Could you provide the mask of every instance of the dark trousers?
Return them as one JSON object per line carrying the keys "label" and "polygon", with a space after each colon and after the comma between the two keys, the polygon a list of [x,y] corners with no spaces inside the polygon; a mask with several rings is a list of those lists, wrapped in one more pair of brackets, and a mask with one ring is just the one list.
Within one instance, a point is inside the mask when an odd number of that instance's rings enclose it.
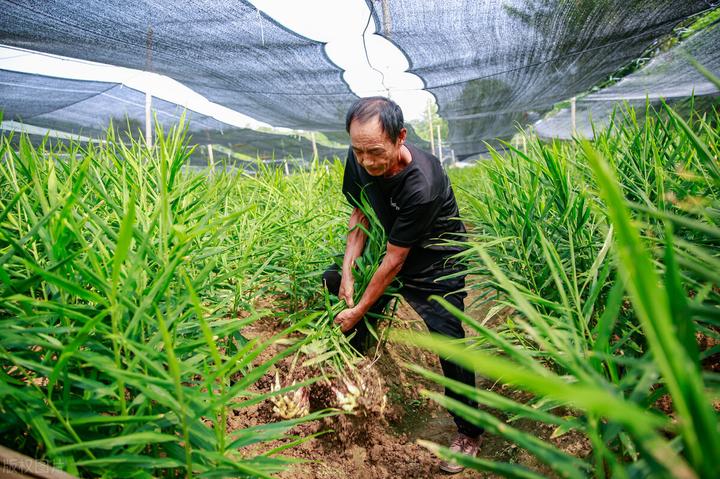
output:
{"label": "dark trousers", "polygon": [[[467,294],[463,291],[457,292],[464,287],[464,277],[440,281],[434,281],[438,276],[424,278],[402,278],[403,286],[399,292],[416,312],[421,316],[430,332],[441,334],[450,338],[457,339],[465,337],[461,321],[435,301],[427,301],[430,295],[443,296],[447,301],[460,310],[464,310],[464,299]],[[441,367],[446,377],[475,388],[475,373],[450,361],[440,358]],[[350,343],[361,352],[365,352],[371,336],[364,320],[359,322],[355,329],[355,334]],[[323,273],[323,281],[330,293],[338,295],[341,279],[340,269],[337,265],[333,265]],[[481,434],[483,430],[450,411],[459,432],[475,438]],[[477,407],[477,403],[445,387],[445,395],[472,407]],[[374,304],[369,313],[381,314],[392,297],[385,295]],[[369,315],[365,318],[373,324],[374,319]]]}

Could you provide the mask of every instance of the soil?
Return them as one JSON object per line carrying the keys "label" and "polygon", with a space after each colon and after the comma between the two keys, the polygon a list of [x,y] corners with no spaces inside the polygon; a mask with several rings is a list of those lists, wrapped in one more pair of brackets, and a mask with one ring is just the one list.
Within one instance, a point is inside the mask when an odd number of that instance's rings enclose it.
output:
{"label": "soil", "polygon": [[[439,470],[439,458],[416,443],[419,438],[448,446],[456,431],[452,418],[444,409],[420,394],[423,389],[441,392],[441,387],[402,367],[403,363],[411,362],[441,374],[438,358],[434,355],[405,345],[385,343],[359,367],[361,378],[354,381],[358,384],[363,383],[362,400],[353,414],[341,414],[296,426],[290,433],[302,437],[323,433],[281,454],[304,461],[277,476],[281,478],[397,478],[443,478],[451,476]],[[544,475],[553,476],[552,471],[529,454],[501,437],[485,432],[478,456],[485,459],[522,464]],[[590,444],[579,434],[570,433],[552,439],[553,427],[524,420],[512,423],[513,427],[528,431],[570,453],[581,457],[590,453]],[[227,425],[230,431],[281,420],[270,400],[256,406],[238,409],[229,415]],[[312,376],[318,372],[292,366],[288,358],[274,367],[253,386],[257,392],[269,392],[278,377],[283,386]],[[306,395],[310,412],[337,406],[337,396],[333,388],[347,394],[348,389],[338,378],[331,382],[320,381],[309,386]],[[287,326],[272,317],[267,317],[250,325],[242,333],[247,338],[267,339]],[[401,303],[392,327],[425,330],[424,323],[407,304]],[[519,399],[522,393],[501,388],[480,378],[477,385]],[[480,307],[468,307],[468,314],[476,318],[485,318],[489,309],[487,305]],[[451,477],[464,478],[497,477],[471,470],[466,470]],[[256,361],[263,362],[286,346],[272,345]],[[507,313],[492,315],[487,325],[492,326],[503,321]],[[281,444],[264,444],[265,450]]]}

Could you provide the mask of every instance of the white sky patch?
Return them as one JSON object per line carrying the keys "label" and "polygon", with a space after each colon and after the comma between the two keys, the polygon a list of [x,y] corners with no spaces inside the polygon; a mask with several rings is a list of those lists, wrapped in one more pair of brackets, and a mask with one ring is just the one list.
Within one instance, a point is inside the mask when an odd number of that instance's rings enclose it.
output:
{"label": "white sky patch", "polygon": [[249,0],[254,6],[281,25],[309,39],[326,43],[325,50],[331,61],[344,71],[343,76],[353,92],[359,96],[388,95],[400,105],[407,120],[421,120],[429,102],[434,103],[434,97],[423,89],[423,82],[419,77],[406,71],[409,67],[409,63],[403,52],[383,37],[376,34],[374,18],[370,22],[365,35],[365,45],[363,45],[363,34],[371,11],[364,0],[296,0],[292,1],[272,0]]}

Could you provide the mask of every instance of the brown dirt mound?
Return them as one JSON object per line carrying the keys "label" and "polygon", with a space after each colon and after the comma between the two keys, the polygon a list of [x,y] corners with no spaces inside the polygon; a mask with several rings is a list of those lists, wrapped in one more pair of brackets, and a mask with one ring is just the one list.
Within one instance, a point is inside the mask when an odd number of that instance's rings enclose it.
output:
{"label": "brown dirt mound", "polygon": [[[441,387],[402,367],[403,363],[411,362],[438,373],[442,372],[436,355],[400,344],[383,344],[369,359],[359,366],[359,377],[353,377],[353,385],[362,390],[353,414],[341,414],[295,427],[290,433],[302,437],[324,433],[282,453],[287,456],[308,462],[295,465],[277,476],[283,478],[396,478],[450,478],[438,468],[439,460],[432,453],[416,444],[418,438],[444,445],[448,444],[457,430],[448,412],[421,396],[421,389],[441,391]],[[497,461],[522,464],[552,477],[552,471],[526,452],[500,437],[486,434],[478,456]],[[589,445],[584,437],[572,433],[551,439],[553,427],[523,420],[513,423],[514,427],[527,431],[575,455],[583,456],[589,453]],[[337,390],[345,394],[350,392],[342,380],[337,378],[316,382],[308,387],[310,412],[339,407]],[[279,420],[270,400],[253,407],[236,410],[228,419],[228,429],[233,430]],[[289,358],[279,363],[253,386],[259,392],[271,391],[277,373],[284,386],[314,375],[317,371],[293,367]],[[249,326],[243,333],[248,338],[267,339],[284,328],[275,318],[266,318]],[[408,305],[402,303],[392,327],[425,330],[423,322]],[[451,477],[458,478],[497,477],[490,474],[467,470]],[[261,363],[279,352],[283,345],[272,345],[256,360]],[[499,393],[521,400],[520,393],[500,388]],[[469,311],[472,316],[484,318],[487,311],[486,305],[481,310]],[[497,385],[480,379],[479,386],[497,390]],[[493,316],[491,323],[502,322],[504,315]],[[264,450],[279,444],[265,445]]]}
{"label": "brown dirt mound", "polygon": [[[343,413],[295,427],[290,433],[303,437],[322,432],[326,433],[284,452],[284,455],[309,461],[295,466],[278,477],[284,478],[364,478],[368,477],[385,478],[399,475],[410,478],[446,477],[437,467],[439,461],[433,454],[414,443],[417,438],[437,439],[446,444],[454,432],[454,425],[449,416],[436,405],[425,400],[418,391],[423,388],[439,390],[438,386],[419,377],[403,368],[400,363],[412,361],[440,373],[439,363],[434,355],[400,345],[383,344],[379,349],[373,360],[369,359],[358,365],[357,374],[351,374],[348,381],[337,378],[319,381],[308,386],[310,412],[331,408],[341,409],[337,394],[349,395],[353,386],[359,390],[353,414]],[[277,376],[285,386],[312,376],[318,372],[291,365],[292,358],[287,358],[277,364],[251,388],[257,392],[267,392],[272,389]],[[227,425],[229,431],[280,420],[270,400],[252,407],[238,409],[229,414]],[[265,340],[283,329],[283,324],[269,316],[254,323],[243,331],[244,337]],[[393,326],[424,330],[423,323],[407,305],[402,305],[397,317],[409,319]],[[256,361],[262,363],[280,351],[284,346],[274,345],[261,354]],[[458,477],[482,477],[471,470]],[[429,435],[417,434],[429,428],[433,431]]]}

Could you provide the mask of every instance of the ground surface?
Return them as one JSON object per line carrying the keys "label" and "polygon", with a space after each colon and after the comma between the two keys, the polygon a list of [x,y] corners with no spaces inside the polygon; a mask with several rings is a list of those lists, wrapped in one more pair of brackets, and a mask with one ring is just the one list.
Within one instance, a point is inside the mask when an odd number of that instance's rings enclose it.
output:
{"label": "ground surface", "polygon": [[[278,477],[287,478],[442,478],[451,476],[439,470],[439,459],[430,452],[416,443],[417,439],[429,440],[447,446],[455,433],[454,423],[446,411],[420,394],[421,389],[441,391],[441,387],[424,379],[402,367],[402,363],[411,362],[440,373],[438,357],[407,346],[387,343],[379,349],[374,361],[363,369],[370,391],[366,393],[368,403],[362,414],[336,416],[296,427],[292,432],[303,437],[323,431],[331,431],[284,452],[288,456],[308,461],[294,466]],[[520,463],[537,471],[552,476],[551,472],[533,457],[502,438],[486,433],[478,457],[505,462]],[[532,430],[537,437],[553,442],[563,449],[579,456],[587,455],[590,449],[584,438],[570,434],[550,440],[552,429],[544,425],[519,421],[513,426],[525,430]],[[279,420],[271,402],[267,401],[255,407],[242,409],[228,418],[228,428],[232,430]],[[267,339],[284,327],[271,316],[253,324],[244,331],[245,337]],[[332,405],[335,396],[328,385],[319,383],[309,387],[311,412]],[[407,304],[400,304],[393,327],[425,330],[423,322]],[[290,368],[286,359],[257,383],[257,391],[270,391],[276,372],[282,377],[287,376]],[[482,319],[487,313],[487,306],[468,309],[470,316]],[[451,477],[466,478],[494,477],[469,470]],[[480,378],[477,384],[489,389],[498,387]],[[270,347],[258,360],[262,361],[277,351]],[[294,367],[291,376],[302,378],[304,373]],[[500,391],[514,398],[518,393],[511,391]],[[501,314],[492,321],[503,321]]]}

